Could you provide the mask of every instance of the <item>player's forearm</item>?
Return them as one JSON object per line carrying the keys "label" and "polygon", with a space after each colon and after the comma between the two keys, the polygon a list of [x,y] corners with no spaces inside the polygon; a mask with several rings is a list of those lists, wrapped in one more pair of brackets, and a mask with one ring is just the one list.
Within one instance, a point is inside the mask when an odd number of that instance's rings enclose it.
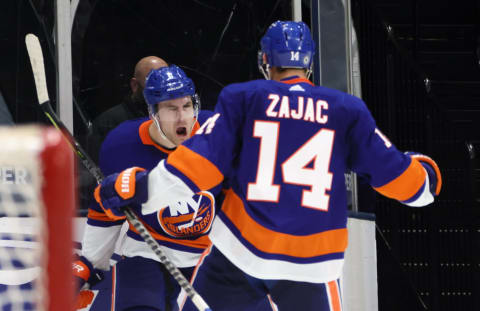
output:
{"label": "player's forearm", "polygon": [[117,241],[122,225],[109,226],[107,227],[94,226],[86,224],[82,244],[82,255],[90,261],[95,268],[105,270],[109,270],[110,265],[109,261],[114,251],[116,241]]}
{"label": "player's forearm", "polygon": [[386,196],[397,200],[406,205],[417,207],[425,206],[432,203],[434,201],[434,197],[438,195],[441,189],[442,179],[440,171],[436,163],[430,157],[417,153],[410,152],[406,155],[411,157],[411,164],[400,175],[388,183],[380,187],[375,188],[378,192]]}
{"label": "player's forearm", "polygon": [[149,172],[148,179],[148,200],[142,206],[142,214],[149,214],[157,211],[166,206],[174,205],[178,202],[192,197],[195,193],[192,189],[179,178],[171,173],[165,168],[163,159],[156,167]]}

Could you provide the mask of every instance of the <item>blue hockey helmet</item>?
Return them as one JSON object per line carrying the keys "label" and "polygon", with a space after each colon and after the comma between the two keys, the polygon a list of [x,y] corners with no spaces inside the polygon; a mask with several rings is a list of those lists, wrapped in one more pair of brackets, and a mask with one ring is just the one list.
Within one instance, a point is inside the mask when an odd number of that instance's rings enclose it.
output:
{"label": "blue hockey helmet", "polygon": [[260,41],[261,49],[258,56],[258,63],[260,71],[268,78],[267,72],[268,67],[297,68],[302,68],[307,69],[307,75],[311,71],[312,63],[315,50],[315,45],[311,35],[310,30],[306,24],[302,22],[286,21],[276,21],[268,28],[265,34]]}
{"label": "blue hockey helmet", "polygon": [[145,86],[143,93],[146,101],[149,107],[155,107],[157,103],[164,101],[183,97],[187,96],[191,96],[196,109],[198,109],[198,104],[193,81],[189,78],[187,76],[183,70],[177,66],[173,64],[169,66],[151,70],[146,79]]}

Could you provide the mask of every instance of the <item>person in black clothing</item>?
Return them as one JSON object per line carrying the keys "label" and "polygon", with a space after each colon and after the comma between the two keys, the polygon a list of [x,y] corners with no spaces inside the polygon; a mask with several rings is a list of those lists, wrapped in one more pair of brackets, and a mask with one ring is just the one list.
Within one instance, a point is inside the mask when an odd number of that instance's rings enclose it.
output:
{"label": "person in black clothing", "polygon": [[119,104],[109,109],[102,113],[93,121],[92,132],[88,139],[89,155],[98,163],[98,155],[101,144],[110,131],[124,121],[138,118],[148,116],[147,106],[143,97],[143,92],[146,77],[151,70],[161,68],[169,65],[162,59],[155,56],[148,56],[143,58],[136,64],[133,76],[130,81],[130,85],[131,93]]}
{"label": "person in black clothing", "polygon": [[[148,56],[139,60],[135,67],[133,76],[130,80],[130,92],[121,103],[107,110],[94,119],[91,132],[86,139],[87,152],[94,162],[98,164],[98,158],[101,145],[109,132],[123,122],[129,120],[148,116],[147,105],[143,96],[143,92],[146,78],[150,70],[168,66],[167,62],[160,58],[155,56]],[[79,165],[77,173],[78,197],[79,206],[80,206],[78,213],[82,215],[87,212],[88,205],[91,200],[91,194],[96,183],[93,177],[83,165]]]}

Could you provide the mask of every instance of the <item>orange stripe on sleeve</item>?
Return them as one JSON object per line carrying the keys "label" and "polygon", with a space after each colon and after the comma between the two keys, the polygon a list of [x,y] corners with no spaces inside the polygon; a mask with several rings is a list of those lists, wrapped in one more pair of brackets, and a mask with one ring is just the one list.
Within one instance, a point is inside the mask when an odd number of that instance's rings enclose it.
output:
{"label": "orange stripe on sleeve", "polygon": [[[100,192],[101,185],[99,185],[95,188],[94,193],[94,197],[97,202],[103,210],[108,217],[113,221],[122,220],[126,218],[126,216],[117,216],[110,211],[112,210],[106,210],[103,205],[101,201]],[[98,220],[102,220],[104,219],[100,219]]]}
{"label": "orange stripe on sleeve", "polygon": [[173,166],[181,172],[188,178],[201,190],[207,190],[212,188],[217,185],[223,180],[224,176],[212,162],[202,156],[182,145],[179,145],[175,151],[171,153],[167,159],[167,163]]}
{"label": "orange stripe on sleeve", "polygon": [[437,164],[434,160],[427,156],[423,155],[413,155],[412,158],[428,163],[434,169],[437,179],[437,183],[435,191],[436,196],[437,195],[439,195],[442,185],[442,176],[439,168]]}
{"label": "orange stripe on sleeve", "polygon": [[262,252],[273,254],[282,254],[297,257],[306,258],[319,256],[334,253],[340,253],[345,251],[348,241],[348,233],[346,228],[336,229],[314,234],[303,236],[297,236],[274,231],[264,227],[251,218],[245,210],[242,200],[230,189],[227,193],[225,200],[222,206],[222,210],[230,220],[239,230],[244,238],[250,243]]}
{"label": "orange stripe on sleeve", "polygon": [[115,221],[113,220],[107,216],[104,212],[99,212],[92,209],[89,209],[88,212],[88,218],[95,220],[111,222]]}
{"label": "orange stripe on sleeve", "polygon": [[411,162],[408,168],[399,176],[385,185],[375,188],[374,189],[383,195],[387,197],[395,199],[400,201],[404,201],[410,198],[415,195],[425,182],[426,172],[422,165],[416,159],[412,158]]}

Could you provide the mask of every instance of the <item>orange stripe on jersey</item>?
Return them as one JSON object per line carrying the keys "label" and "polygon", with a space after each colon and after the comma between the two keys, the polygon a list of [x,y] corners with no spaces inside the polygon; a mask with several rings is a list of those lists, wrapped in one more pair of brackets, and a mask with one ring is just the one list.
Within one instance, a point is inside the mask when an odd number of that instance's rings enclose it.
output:
{"label": "orange stripe on jersey", "polygon": [[[170,242],[194,248],[205,249],[211,244],[210,240],[207,235],[200,236],[199,238],[190,240],[188,239],[177,239],[169,238],[165,236],[158,233],[154,230],[146,223],[139,219],[152,236],[154,239],[158,240]],[[138,234],[140,233],[134,228],[132,224],[129,225],[129,230],[130,230]]]}
{"label": "orange stripe on jersey", "polygon": [[112,275],[111,300],[111,311],[115,311],[116,299],[116,266],[115,264],[112,268]]}
{"label": "orange stripe on jersey", "polygon": [[426,172],[422,165],[417,160],[412,158],[411,162],[408,168],[399,176],[385,185],[375,188],[374,189],[383,195],[387,197],[402,201],[409,199],[414,195],[415,195],[425,182]]}
{"label": "orange stripe on jersey", "polygon": [[182,145],[180,145],[167,159],[167,163],[173,166],[181,172],[188,178],[201,190],[207,190],[212,188],[219,184],[223,180],[224,176],[212,162],[202,156]]}
{"label": "orange stripe on jersey", "polygon": [[328,285],[328,289],[330,294],[331,304],[332,308],[331,311],[341,311],[341,305],[339,292],[337,284],[337,281],[331,281],[326,285]]}
{"label": "orange stripe on jersey", "polygon": [[167,154],[171,153],[174,150],[170,150],[163,147],[154,142],[149,133],[149,130],[150,126],[153,122],[153,120],[147,120],[140,125],[139,130],[139,135],[141,140],[144,145],[150,145],[158,149]]}
{"label": "orange stripe on jersey", "polygon": [[[149,133],[149,130],[150,126],[153,122],[153,120],[147,120],[140,125],[139,130],[139,135],[141,140],[144,145],[151,145],[158,149],[167,154],[169,154],[174,151],[173,150],[167,149],[156,143],[151,137]],[[195,133],[200,127],[200,126],[197,120],[194,124],[190,137],[192,137]]]}
{"label": "orange stripe on jersey", "polygon": [[212,244],[206,248],[202,254],[195,267],[191,277],[189,281],[191,282],[189,283],[193,285],[193,284],[198,272],[198,270],[203,263],[204,260],[206,256],[208,256],[211,252],[212,248]]}
{"label": "orange stripe on jersey", "polygon": [[112,219],[107,215],[103,212],[100,212],[90,209],[89,208],[87,217],[94,220],[109,222],[114,222],[116,221]]}
{"label": "orange stripe on jersey", "polygon": [[292,84],[303,83],[307,83],[313,86],[315,85],[309,80],[304,78],[294,78],[294,79],[279,81],[286,84]]}
{"label": "orange stripe on jersey", "polygon": [[199,123],[197,122],[199,121],[196,121],[192,129],[192,131],[190,137],[194,137],[193,136],[197,131],[200,127]]}
{"label": "orange stripe on jersey", "polygon": [[344,252],[347,246],[348,238],[347,228],[330,230],[319,233],[303,236],[292,235],[274,231],[264,227],[251,218],[245,210],[242,200],[231,190],[229,190],[222,206],[222,210],[230,220],[239,230],[244,238],[250,243],[262,252],[273,254],[280,254],[305,258],[314,257],[334,253],[339,253]]}

